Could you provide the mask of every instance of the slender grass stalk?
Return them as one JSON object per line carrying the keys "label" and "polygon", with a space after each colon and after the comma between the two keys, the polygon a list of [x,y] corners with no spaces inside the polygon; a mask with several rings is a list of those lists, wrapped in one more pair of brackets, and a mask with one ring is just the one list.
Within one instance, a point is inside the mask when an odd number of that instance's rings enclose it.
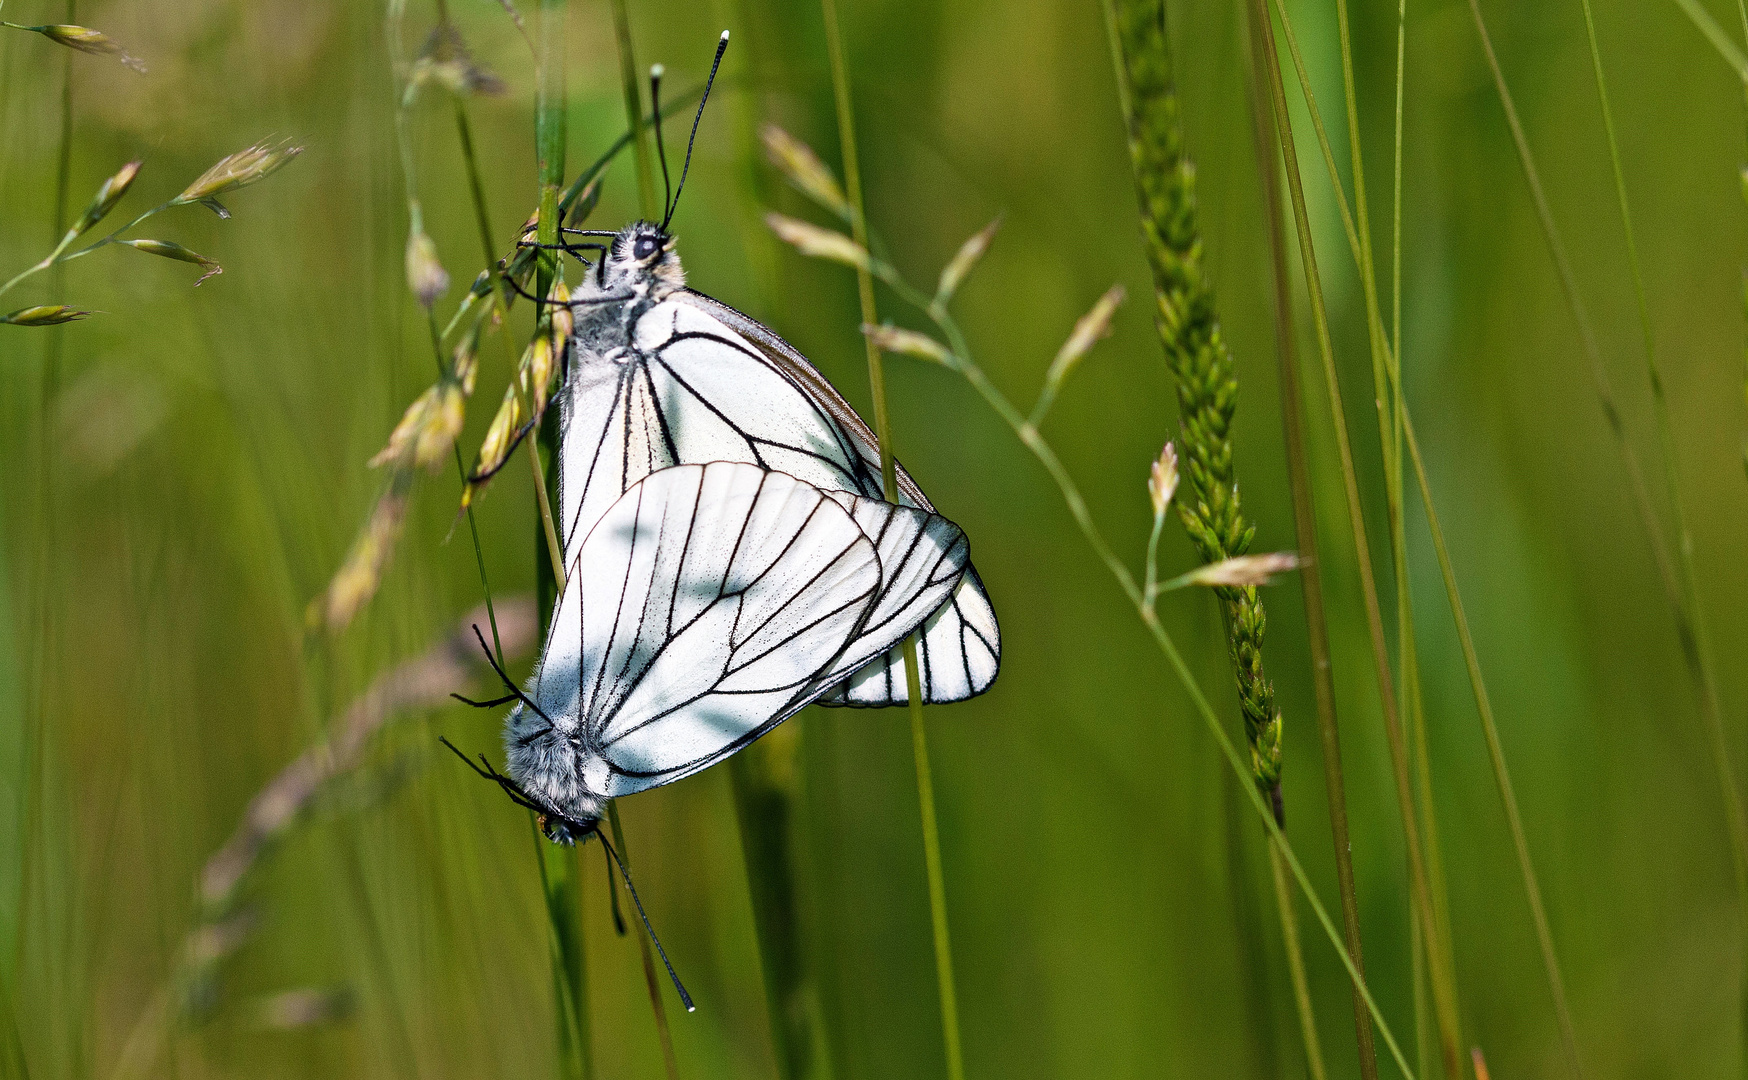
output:
{"label": "slender grass stalk", "polygon": [[[33,561],[32,638],[27,676],[26,727],[19,861],[18,915],[10,970],[21,974],[41,859],[47,838],[38,831],[44,828],[45,775],[48,698],[48,667],[56,639],[53,615],[52,554],[55,550],[55,450],[53,410],[57,395],[66,327],[53,325],[46,330],[39,403],[38,459],[36,472],[39,521]],[[50,218],[51,242],[59,242],[67,230],[72,144],[73,104],[73,53],[65,49],[62,60],[55,196]],[[58,264],[52,271],[51,294],[61,296],[64,271]],[[66,0],[66,23],[76,22],[76,0]]]}
{"label": "slender grass stalk", "polygon": [[[1304,561],[1299,571],[1304,600],[1325,781],[1346,947],[1363,978],[1364,966],[1333,679],[1333,668],[1322,585],[1310,464],[1303,431],[1304,408],[1293,331],[1291,291],[1278,170],[1280,160],[1272,99],[1261,64],[1271,62],[1260,42],[1261,28],[1269,18],[1264,0],[1251,0],[1248,10],[1249,62],[1252,85],[1253,133],[1257,140],[1257,157],[1268,221],[1273,307],[1282,419],[1294,516],[1296,546]],[[1370,1018],[1357,983],[1350,989],[1362,1078],[1376,1080],[1376,1051]]]}
{"label": "slender grass stalk", "polygon": [[[1361,277],[1372,363],[1374,399],[1378,413],[1381,454],[1385,467],[1386,513],[1398,617],[1399,692],[1409,705],[1409,725],[1423,727],[1423,718],[1416,720],[1414,705],[1419,699],[1418,670],[1408,572],[1399,429],[1404,412],[1400,389],[1399,355],[1386,337],[1379,304],[1352,55],[1351,32],[1346,0],[1335,0],[1340,50]],[[1430,863],[1438,847],[1425,817],[1430,797],[1417,807],[1411,778],[1407,735],[1390,723],[1386,709],[1386,731],[1405,830],[1411,832],[1408,866],[1422,900],[1419,922],[1443,1067],[1449,1080],[1458,1080],[1462,1075],[1460,1009],[1452,943],[1437,912],[1445,906],[1442,888]],[[1400,246],[1399,231],[1393,230],[1392,274],[1398,273]],[[1399,337],[1399,300],[1392,296],[1393,325]],[[1399,225],[1399,190],[1393,186],[1393,216]],[[1401,5],[1399,1],[1399,39],[1405,39]],[[1392,157],[1401,155],[1399,137]],[[1423,783],[1422,796],[1430,796],[1430,788]],[[1341,181],[1332,173],[1334,186],[1339,190]]]}
{"label": "slender grass stalk", "polygon": [[[1471,11],[1507,119],[1542,231],[1557,270],[1562,290],[1575,320],[1604,415],[1621,457],[1633,496],[1676,626],[1677,635],[1712,744],[1713,756],[1726,809],[1726,824],[1733,856],[1739,893],[1748,918],[1748,815],[1730,758],[1721,707],[1699,641],[1694,619],[1650,495],[1643,469],[1629,439],[1586,309],[1579,295],[1568,255],[1555,223],[1519,117],[1477,3],[1471,0]],[[1748,61],[1736,66],[1748,84]],[[1727,60],[1735,48],[1724,38]]]}
{"label": "slender grass stalk", "polygon": [[[1748,85],[1748,55],[1736,46],[1704,7],[1696,0],[1674,0],[1723,59],[1733,68],[1744,83]],[[1748,17],[1743,22],[1748,26]]]}
{"label": "slender grass stalk", "polygon": [[[52,326],[46,329],[39,403],[38,459],[36,472],[38,519],[35,549],[32,553],[31,642],[27,663],[18,872],[17,905],[9,970],[22,986],[27,942],[32,941],[32,916],[39,913],[47,924],[48,890],[42,883],[48,869],[42,864],[50,844],[45,809],[49,697],[48,672],[58,639],[52,600],[56,544],[54,406],[59,390],[66,327]],[[50,222],[52,243],[66,233],[70,184],[73,113],[73,59],[71,50],[63,50],[62,62],[55,195]],[[61,296],[65,271],[58,265],[52,270],[51,295]],[[66,0],[66,23],[76,22],[76,0]],[[16,1034],[18,1061],[27,1062],[20,1033]],[[42,912],[36,912],[39,890]]]}
{"label": "slender grass stalk", "polygon": [[610,0],[625,108],[630,123],[631,139],[634,152],[640,211],[646,220],[657,220],[653,162],[640,102],[640,81],[642,76],[635,59],[626,0]]}
{"label": "slender grass stalk", "polygon": [[[616,45],[631,141],[637,165],[640,211],[644,220],[657,221],[660,217],[656,210],[651,155],[645,133],[639,87],[639,77],[625,0],[611,0],[616,34]],[[667,1015],[649,941],[645,935],[637,935],[641,963],[667,1075],[670,1080],[677,1080],[678,1072]],[[626,846],[616,809],[610,805],[610,818],[621,858],[629,862],[631,856]],[[653,121],[660,124],[660,116]]]}
{"label": "slender grass stalk", "polygon": [[[1354,465],[1314,248],[1271,21],[1263,21],[1262,30],[1278,135],[1284,159],[1307,289],[1310,299],[1340,461],[1350,527],[1352,532],[1388,740],[1409,863],[1410,888],[1424,926],[1432,926],[1432,907],[1421,845],[1421,835],[1414,806],[1395,688],[1384,638],[1382,618]],[[1439,971],[1435,950],[1429,950],[1435,1004],[1442,993],[1451,1009],[1455,1000],[1454,978],[1448,970]],[[1441,1022],[1441,1055],[1447,1076],[1456,1077],[1461,1069],[1454,1046],[1455,1029]]]}
{"label": "slender grass stalk", "polygon": [[[1235,363],[1219,329],[1212,290],[1204,276],[1193,166],[1185,145],[1164,4],[1161,0],[1106,0],[1104,7],[1112,38],[1144,236],[1158,301],[1158,329],[1168,365],[1177,380],[1181,450],[1191,497],[1177,502],[1179,517],[1205,563],[1246,553],[1255,531],[1242,515],[1231,434],[1238,389]],[[1278,823],[1284,823],[1281,783],[1281,716],[1263,666],[1262,648],[1267,617],[1257,588],[1218,589],[1252,762],[1253,781],[1267,793]],[[1272,875],[1307,1061],[1313,1076],[1325,1075],[1289,893],[1271,845]]]}
{"label": "slender grass stalk", "polygon": [[[959,1020],[933,784],[923,719],[922,692],[914,635],[902,645],[919,800],[945,1056],[949,1080],[965,1080]],[[835,0],[821,0],[831,68],[852,237],[865,248],[869,247],[854,122],[854,113]],[[870,340],[865,343],[885,499],[897,503],[896,472],[881,353]],[[858,292],[863,324],[874,325],[877,321],[872,275],[865,265],[857,270]]]}
{"label": "slender grass stalk", "polygon": [[[1635,295],[1667,500],[1674,523],[1681,592],[1688,619],[1691,651],[1706,713],[1716,718],[1714,740],[1721,778],[1730,790],[1726,796],[1729,827],[1736,844],[1733,852],[1743,924],[1748,932],[1748,822],[1742,821],[1741,793],[1733,777],[1713,656],[1694,561],[1694,544],[1680,488],[1674,438],[1667,399],[1659,367],[1641,263],[1639,259],[1623,168],[1590,0],[1581,0],[1592,64],[1623,229],[1626,253]],[[1748,7],[1738,6],[1748,34]]]}
{"label": "slender grass stalk", "polygon": [[1147,593],[1110,545],[1095,522],[1077,484],[1043,436],[974,362],[963,334],[950,312],[904,280],[892,267],[878,260],[864,259],[864,264],[899,296],[932,318],[950,343],[937,359],[961,375],[1049,473],[1082,535],[1130,601],[1240,783],[1348,973],[1403,1075],[1412,1080],[1415,1075],[1335,926],[1276,819],[1272,807],[1251,779],[1253,774],[1214,711],[1172,638],[1160,622]]}
{"label": "slender grass stalk", "polygon": [[1437,514],[1433,512],[1430,486],[1412,423],[1408,421],[1404,428],[1409,453],[1422,500],[1428,510],[1427,517],[1444,584],[1452,606],[1464,659],[1481,718],[1490,760],[1500,792],[1530,906],[1540,948],[1559,1021],[1563,1046],[1573,1076],[1583,1077],[1570,1010],[1541,893],[1530,855],[1522,818],[1504,758],[1502,745],[1467,619],[1462,604],[1444,535]]}
{"label": "slender grass stalk", "polygon": [[[646,986],[655,1019],[666,1075],[672,1080],[677,1080],[679,1072],[658,977],[651,961],[647,937],[639,935],[639,940],[643,945],[643,964]],[[616,803],[608,802],[609,823],[624,870],[628,873],[632,870],[626,841]]]}
{"label": "slender grass stalk", "polygon": [[1274,882],[1291,982],[1307,1056],[1307,1069],[1311,1080],[1326,1080],[1327,1074],[1321,1049],[1299,935],[1297,918],[1293,910],[1291,890],[1280,849],[1271,841],[1268,848],[1271,877]]}
{"label": "slender grass stalk", "polygon": [[[1418,1064],[1423,1073],[1428,1072],[1430,1049],[1427,949],[1430,940],[1452,941],[1446,888],[1432,787],[1429,743],[1414,632],[1412,602],[1407,575],[1406,547],[1396,552],[1400,681],[1405,689],[1410,754],[1412,758],[1436,917],[1442,921],[1430,931],[1423,929],[1419,914],[1410,904],[1411,973],[1416,1021]],[[1391,315],[1390,355],[1393,359],[1390,477],[1399,511],[1401,506],[1403,437],[1406,411],[1402,375],[1402,294],[1404,117],[1406,74],[1406,0],[1398,0],[1392,174]]]}
{"label": "slender grass stalk", "polygon": [[[1570,1011],[1552,943],[1551,932],[1543,919],[1535,917],[1542,908],[1540,888],[1523,834],[1518,832],[1513,835],[1515,852],[1536,927],[1546,974],[1555,1000],[1556,1014],[1562,1028],[1562,1040],[1569,1070],[1576,1076],[1582,1077],[1582,1065],[1576,1053],[1576,1041],[1570,1024]],[[1295,48],[1293,57],[1314,123],[1347,231],[1350,248],[1356,261],[1362,260],[1363,247],[1353,228],[1353,219],[1346,206],[1346,197],[1340,185],[1325,135],[1309,92],[1308,81],[1302,60]],[[1545,213],[1547,204],[1527,153],[1527,142],[1522,140],[1522,130],[1512,106],[1476,4],[1471,0],[1471,6],[1503,101],[1528,174],[1532,177],[1531,186],[1540,211]],[[1500,751],[1489,758],[1509,819],[1515,805],[1515,798],[1501,748],[1494,733],[1494,745]],[[1474,677],[1479,671],[1477,666],[1471,672],[1471,688],[1475,696],[1485,732],[1491,725],[1492,710],[1484,685]],[[1552,231],[1551,215],[1546,215],[1543,223],[1551,242],[1550,246],[1557,249],[1556,261],[1563,269],[1563,280],[1571,285],[1570,270],[1557,243],[1557,234]],[[1466,617],[1454,587],[1454,578],[1446,578],[1447,599],[1459,624],[1466,627]],[[1611,419],[1618,423],[1618,413],[1612,409],[1612,396],[1607,393],[1607,382],[1598,360],[1593,366]],[[1581,330],[1593,348],[1595,342],[1589,335],[1587,320],[1583,318],[1574,286],[1567,296],[1579,317]],[[1399,405],[1403,429],[1411,438],[1413,428],[1405,405]],[[1448,922],[1448,914],[1441,904],[1435,903],[1430,917]],[[1400,361],[1393,361],[1387,366],[1396,384],[1400,383]],[[1436,509],[1430,501],[1423,498],[1423,507],[1430,521],[1436,522]],[[1285,32],[1291,36],[1291,27],[1277,1]],[[1443,896],[1443,880],[1434,879],[1439,897]],[[1423,739],[1420,752],[1426,752]],[[1422,919],[1429,917],[1423,910]],[[1420,769],[1426,773],[1424,762]],[[1399,393],[1399,384],[1393,392]]]}
{"label": "slender grass stalk", "polygon": [[[541,842],[536,829],[535,838],[543,869],[542,880],[555,947],[554,981],[560,988],[559,1046],[562,1064],[577,1076],[587,1078],[593,1071],[583,928],[580,916],[580,851]],[[537,241],[545,246],[557,243],[561,221],[560,198],[566,163],[566,104],[564,48],[568,0],[540,0],[536,34],[537,84],[535,130],[539,185]],[[547,621],[558,598],[563,567],[551,565],[546,531],[550,524],[543,519],[536,527],[536,550],[546,552],[547,559],[537,558],[537,582],[542,622]],[[560,270],[558,252],[543,246],[536,257],[536,295],[547,296]],[[557,413],[549,409],[539,434],[549,465],[556,461]],[[551,317],[542,312],[540,322]]]}

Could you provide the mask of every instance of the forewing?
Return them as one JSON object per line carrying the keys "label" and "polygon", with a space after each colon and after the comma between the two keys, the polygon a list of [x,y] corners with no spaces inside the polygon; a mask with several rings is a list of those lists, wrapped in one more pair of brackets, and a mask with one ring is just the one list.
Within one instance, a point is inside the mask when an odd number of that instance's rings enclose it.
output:
{"label": "forewing", "polygon": [[585,785],[608,798],[667,783],[709,765],[785,719],[829,687],[819,676],[842,655],[868,617],[881,580],[877,551],[845,509],[808,484],[751,465],[721,462],[662,469],[635,485],[605,514],[581,546],[566,594],[575,593]]}

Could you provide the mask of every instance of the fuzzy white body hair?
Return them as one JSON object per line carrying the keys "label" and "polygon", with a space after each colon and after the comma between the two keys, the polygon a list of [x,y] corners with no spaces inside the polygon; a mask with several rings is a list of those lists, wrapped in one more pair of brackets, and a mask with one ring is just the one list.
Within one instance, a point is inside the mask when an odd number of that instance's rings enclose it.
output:
{"label": "fuzzy white body hair", "polygon": [[585,781],[587,751],[581,744],[574,715],[567,726],[562,726],[567,718],[555,715],[559,725],[552,725],[525,705],[518,704],[507,719],[504,735],[508,773],[523,790],[568,818],[585,823],[598,820],[605,811],[606,797],[589,789]]}

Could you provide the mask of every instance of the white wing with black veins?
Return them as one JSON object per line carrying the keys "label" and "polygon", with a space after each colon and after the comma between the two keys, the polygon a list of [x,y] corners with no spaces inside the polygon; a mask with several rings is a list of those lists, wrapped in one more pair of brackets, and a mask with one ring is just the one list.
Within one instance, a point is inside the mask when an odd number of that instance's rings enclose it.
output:
{"label": "white wing with black veins", "polygon": [[[730,754],[838,685],[844,677],[916,629],[965,572],[967,548],[962,532],[936,514],[815,488],[790,476],[748,464],[718,463],[666,468],[640,480],[612,504],[575,551],[530,696],[542,713],[559,722],[581,757],[581,782],[596,796],[613,797],[672,782]],[[892,582],[883,588],[885,561],[893,566]]]}
{"label": "white wing with black veins", "polygon": [[[578,357],[565,400],[560,500],[567,553],[621,495],[646,475],[670,466],[721,461],[746,463],[786,473],[819,490],[882,499],[877,443],[867,425],[804,357],[759,323],[704,295],[682,289],[651,309],[637,323],[633,349],[615,359]],[[963,701],[989,688],[1000,666],[999,632],[991,603],[975,570],[965,561],[963,573],[949,586],[936,581],[927,595],[942,592],[918,647],[925,702]],[[822,698],[821,704],[879,706],[908,700],[897,639]],[[899,503],[932,513],[934,509],[910,475],[898,466]],[[884,609],[905,563],[887,567],[879,589]]]}

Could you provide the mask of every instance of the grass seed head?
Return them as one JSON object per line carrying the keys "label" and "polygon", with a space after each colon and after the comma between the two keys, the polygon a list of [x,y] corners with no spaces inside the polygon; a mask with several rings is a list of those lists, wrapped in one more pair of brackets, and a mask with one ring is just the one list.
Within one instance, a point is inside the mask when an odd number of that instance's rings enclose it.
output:
{"label": "grass seed head", "polygon": [[479,366],[477,355],[481,331],[477,328],[471,333],[465,334],[455,348],[453,354],[453,376],[460,387],[464,397],[471,397],[474,390]]}
{"label": "grass seed head", "polygon": [[570,293],[567,287],[562,281],[554,280],[548,295],[550,305],[547,310],[549,314],[551,331],[555,350],[562,348],[562,343],[568,340],[572,333],[574,325],[573,314],[570,305]]}
{"label": "grass seed head", "polygon": [[1120,285],[1114,285],[1096,302],[1091,310],[1080,318],[1069,336],[1059,350],[1046,374],[1046,393],[1053,395],[1062,385],[1073,369],[1098,341],[1109,336],[1115,311],[1125,298],[1125,289]]}
{"label": "grass seed head", "polygon": [[1003,220],[998,217],[964,242],[953,258],[942,270],[939,280],[935,302],[944,306],[951,300],[962,283],[989,248]]}
{"label": "grass seed head", "polygon": [[171,202],[178,204],[200,202],[257,182],[282,168],[303,151],[303,147],[284,142],[273,144],[262,142],[227,156],[216,163],[192,183]]}
{"label": "grass seed head", "polygon": [[908,355],[936,362],[949,367],[953,366],[951,353],[944,345],[929,336],[889,324],[878,325],[862,324],[861,329],[877,348],[884,352]]}
{"label": "grass seed head", "polygon": [[869,269],[870,263],[867,251],[848,236],[816,226],[804,221],[775,213],[766,213],[765,221],[780,239],[792,245],[803,255],[831,260],[860,269]]}
{"label": "grass seed head", "polygon": [[1169,440],[1164,445],[1158,458],[1152,462],[1148,482],[1148,490],[1155,518],[1162,517],[1173,498],[1179,481],[1178,462],[1175,448]]}
{"label": "grass seed head", "polygon": [[526,388],[532,400],[533,414],[538,416],[543,414],[547,405],[552,381],[556,371],[552,338],[541,334],[532,341],[525,352],[522,364]]}
{"label": "grass seed head", "polygon": [[759,128],[759,135],[769,161],[797,189],[824,208],[847,219],[852,215],[849,204],[836,177],[811,148],[774,124],[766,123]]}
{"label": "grass seed head", "polygon": [[78,310],[65,305],[40,305],[20,309],[0,317],[0,323],[22,326],[52,326],[79,320],[87,317],[92,313],[88,311]]}
{"label": "grass seed head", "polygon": [[1206,565],[1188,574],[1188,583],[1203,586],[1237,588],[1270,585],[1275,575],[1297,569],[1304,564],[1298,555],[1291,552],[1275,552],[1259,555],[1236,556]]}
{"label": "grass seed head", "polygon": [[435,302],[448,288],[449,278],[439,259],[435,245],[428,235],[421,231],[413,231],[409,236],[405,255],[406,271],[408,286],[422,307],[429,310]]}
{"label": "grass seed head", "polygon": [[123,197],[143,165],[139,159],[125,165],[114,175],[103,182],[79,220],[70,231],[70,236],[76,236],[84,233],[104,218]]}
{"label": "grass seed head", "polygon": [[513,449],[526,417],[516,385],[512,384],[506,388],[503,400],[483,440],[476,465],[470,474],[463,498],[463,507],[470,505],[474,496],[504,464]]}
{"label": "grass seed head", "polygon": [[200,278],[194,282],[196,287],[209,278],[222,272],[222,266],[216,261],[174,242],[151,239],[120,240],[119,243],[149,254],[198,265],[202,268],[203,272]]}
{"label": "grass seed head", "polygon": [[67,23],[23,28],[32,30],[64,46],[92,55],[114,56],[125,66],[138,73],[145,74],[146,68],[142,61],[128,54],[116,42],[97,30]]}
{"label": "grass seed head", "polygon": [[414,466],[434,470],[445,461],[465,422],[465,397],[459,384],[446,380],[431,389],[435,392],[434,402],[424,423],[419,430],[413,453]]}
{"label": "grass seed head", "polygon": [[439,23],[428,36],[408,75],[408,94],[427,84],[438,84],[456,95],[501,95],[509,89],[502,79],[477,63],[458,30],[452,23],[445,21]]}
{"label": "grass seed head", "polygon": [[382,575],[404,523],[407,499],[404,489],[397,485],[380,498],[343,564],[330,583],[323,606],[323,615],[330,631],[337,632],[345,627],[379,588]]}

